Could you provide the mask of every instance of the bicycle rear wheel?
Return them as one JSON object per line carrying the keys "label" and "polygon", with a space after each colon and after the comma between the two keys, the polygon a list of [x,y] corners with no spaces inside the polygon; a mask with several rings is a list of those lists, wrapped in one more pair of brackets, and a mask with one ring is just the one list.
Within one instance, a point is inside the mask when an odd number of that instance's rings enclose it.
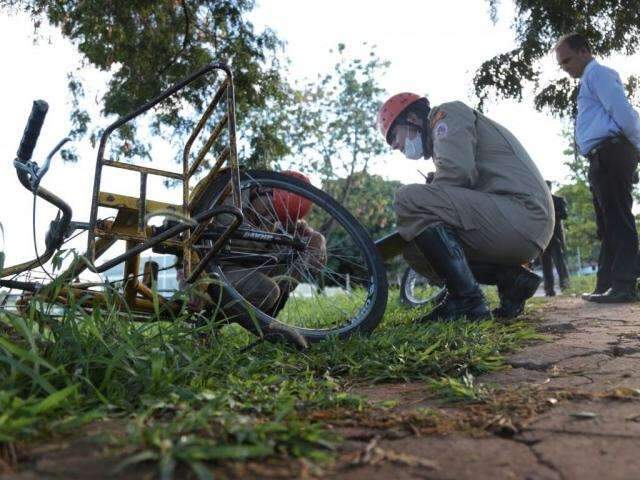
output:
{"label": "bicycle rear wheel", "polygon": [[[289,242],[262,242],[254,236],[250,239],[231,239],[225,250],[210,263],[209,274],[220,283],[209,288],[213,300],[220,298],[222,311],[258,335],[281,328],[293,330],[313,343],[333,334],[343,338],[356,332],[369,333],[375,328],[384,314],[388,292],[385,268],[375,246],[365,230],[351,214],[327,194],[307,183],[285,174],[266,171],[246,171],[241,174],[241,194],[245,219],[240,229],[280,235]],[[282,220],[282,206],[278,207],[276,197],[284,192],[293,195],[310,209],[303,219],[308,229],[297,229],[300,218],[288,211],[287,218]],[[196,208],[197,213],[219,202],[219,196],[229,179],[223,177],[211,185]],[[309,237],[309,228],[324,235],[326,259],[319,260],[320,251]],[[205,251],[212,244],[210,239],[198,246]]]}
{"label": "bicycle rear wheel", "polygon": [[436,283],[418,273],[410,267],[407,267],[403,275],[400,287],[400,302],[411,307],[420,307],[429,303],[438,303],[443,297],[446,292],[445,286]]}

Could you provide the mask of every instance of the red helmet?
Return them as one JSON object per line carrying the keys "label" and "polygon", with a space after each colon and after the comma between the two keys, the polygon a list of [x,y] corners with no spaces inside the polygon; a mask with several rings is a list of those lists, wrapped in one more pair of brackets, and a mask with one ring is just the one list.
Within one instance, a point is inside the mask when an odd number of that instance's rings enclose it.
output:
{"label": "red helmet", "polygon": [[404,110],[415,101],[424,98],[414,93],[404,92],[391,96],[381,107],[378,112],[377,123],[379,130],[385,139],[389,144],[388,135],[389,131],[393,123]]}
{"label": "red helmet", "polygon": [[[310,200],[290,192],[279,189],[273,189],[273,200],[275,212],[278,219],[282,224],[294,223],[306,216],[311,208],[312,204]],[[309,178],[305,175],[296,171],[287,170],[280,173],[291,176],[307,183],[311,183]]]}

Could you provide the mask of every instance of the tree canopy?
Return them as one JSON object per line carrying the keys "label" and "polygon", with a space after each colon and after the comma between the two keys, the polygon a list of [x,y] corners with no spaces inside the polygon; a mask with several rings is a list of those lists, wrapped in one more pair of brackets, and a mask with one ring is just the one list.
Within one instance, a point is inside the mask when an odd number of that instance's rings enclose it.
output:
{"label": "tree canopy", "polygon": [[[265,111],[279,112],[278,106],[287,101],[289,94],[286,83],[282,78],[278,53],[283,44],[271,30],[256,32],[246,15],[256,5],[253,0],[172,0],[112,2],[108,0],[0,0],[0,9],[24,11],[31,16],[37,33],[44,20],[60,29],[64,37],[72,41],[83,56],[84,62],[110,74],[107,90],[99,100],[104,116],[127,114],[167,88],[210,62],[223,61],[231,65],[235,75],[237,109],[240,126],[251,130],[251,138],[244,156],[249,163],[257,163],[269,155],[278,156],[288,153],[288,148],[282,136],[275,134],[277,115],[265,115]],[[183,91],[174,102],[163,103],[157,117],[156,130],[167,127],[176,132],[190,131],[194,120],[184,112],[200,112],[207,104],[213,87],[199,83]],[[70,73],[69,84],[75,107],[72,116],[75,136],[86,133],[92,119],[82,107],[84,85],[79,71]],[[132,144],[141,147],[134,139],[134,130],[126,129],[118,133]],[[121,153],[140,153],[141,150],[129,149]]]}
{"label": "tree canopy", "polygon": [[335,192],[337,200],[344,203],[352,182],[351,178],[360,171],[367,172],[373,159],[384,151],[385,144],[373,125],[373,118],[383,100],[384,90],[379,84],[380,78],[389,66],[389,62],[379,58],[374,47],[370,47],[365,59],[350,53],[344,44],[339,44],[333,52],[337,56],[333,71],[319,76],[317,80],[304,85],[299,89],[293,123],[297,124],[295,143],[295,152],[298,156],[297,162],[300,166],[318,172],[324,180],[344,176],[348,179],[342,186],[342,192]]}
{"label": "tree canopy", "polygon": [[[546,109],[559,116],[571,115],[573,111],[574,84],[567,78],[541,83],[541,69],[540,60],[551,51],[560,36],[573,31],[581,33],[589,40],[594,54],[602,57],[617,53],[632,55],[638,51],[640,39],[640,0],[563,0],[559,1],[537,0],[513,0],[516,10],[513,26],[516,33],[516,48],[499,54],[481,64],[476,72],[473,82],[480,108],[490,95],[494,94],[501,98],[521,99],[525,88],[531,85],[535,94],[534,105],[539,110]],[[637,95],[639,77],[631,76],[625,84],[631,96]],[[499,0],[488,0],[493,20],[497,20]],[[638,104],[640,99],[634,97],[633,101]]]}

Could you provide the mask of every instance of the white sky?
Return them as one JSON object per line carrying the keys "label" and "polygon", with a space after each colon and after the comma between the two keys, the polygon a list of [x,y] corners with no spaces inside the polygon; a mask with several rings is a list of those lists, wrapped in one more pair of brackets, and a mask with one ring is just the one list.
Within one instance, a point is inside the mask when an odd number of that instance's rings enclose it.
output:
{"label": "white sky", "polygon": [[[335,58],[328,52],[341,41],[356,52],[363,41],[377,45],[379,57],[392,61],[389,73],[379,81],[390,94],[405,90],[428,95],[432,104],[453,100],[461,100],[473,105],[472,76],[482,61],[514,47],[514,34],[510,29],[514,9],[508,0],[502,2],[497,26],[490,23],[487,0],[396,0],[392,2],[376,0],[324,0],[320,2],[293,0],[261,0],[250,17],[258,30],[269,25],[286,44],[286,54],[291,60],[290,75],[296,78],[313,77],[332,68]],[[50,108],[34,157],[39,161],[69,130],[68,114],[70,109],[66,75],[80,65],[80,58],[73,47],[52,29],[46,39],[33,45],[31,23],[25,16],[0,17],[0,43],[3,47],[3,63],[0,93],[0,159],[0,222],[5,226],[7,265],[33,258],[31,234],[31,194],[18,184],[12,163],[33,100],[39,98],[48,100]],[[507,127],[520,139],[546,178],[562,182],[567,172],[562,164],[565,142],[559,135],[563,124],[549,115],[535,112],[529,95],[523,102],[503,101],[490,103],[484,112]],[[75,220],[87,221],[96,153],[85,139],[78,147],[82,157],[78,164],[64,164],[57,158],[42,184],[72,205]],[[374,170],[388,178],[410,183],[423,181],[416,169],[427,171],[433,168],[430,162],[405,160],[398,152],[380,157]],[[604,63],[616,68],[623,77],[640,70],[640,58],[602,59]],[[40,252],[44,250],[42,238],[55,211],[39,200],[37,228]],[[116,185],[125,189],[137,188],[138,176],[132,175],[124,179],[105,179],[104,190]],[[544,60],[546,78],[556,78],[562,75],[550,53]],[[158,185],[150,186],[151,198],[167,198],[173,202],[179,191],[167,192]],[[98,86],[106,76],[85,68],[87,78]],[[76,246],[83,251],[84,239]]]}

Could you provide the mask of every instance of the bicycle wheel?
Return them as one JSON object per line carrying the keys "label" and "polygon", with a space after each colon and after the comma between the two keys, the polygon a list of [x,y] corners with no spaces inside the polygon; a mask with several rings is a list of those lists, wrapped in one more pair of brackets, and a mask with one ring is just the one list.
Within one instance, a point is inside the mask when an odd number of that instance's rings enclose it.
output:
{"label": "bicycle wheel", "polygon": [[404,304],[411,307],[419,307],[431,303],[438,303],[443,298],[446,291],[445,287],[432,281],[418,273],[410,267],[407,267],[404,272],[400,287],[400,301]]}
{"label": "bicycle wheel", "polygon": [[[293,330],[312,343],[334,334],[343,338],[356,332],[369,333],[375,328],[384,314],[388,292],[386,272],[380,256],[366,231],[350,213],[327,194],[309,184],[288,175],[266,171],[244,171],[241,175],[241,194],[245,219],[238,232],[209,266],[210,276],[221,281],[221,286],[210,286],[210,297],[222,300],[222,311],[258,335],[281,328]],[[195,213],[218,203],[221,192],[228,181],[228,176],[215,181],[202,196]],[[290,212],[282,219],[282,206],[277,203],[283,192],[296,197],[308,212],[303,220]],[[257,232],[280,235],[281,242],[261,241]],[[322,233],[326,246],[323,259],[317,244],[318,236],[309,232]],[[212,239],[198,245],[204,250],[212,245]],[[250,240],[242,238],[242,232],[254,232]]]}

